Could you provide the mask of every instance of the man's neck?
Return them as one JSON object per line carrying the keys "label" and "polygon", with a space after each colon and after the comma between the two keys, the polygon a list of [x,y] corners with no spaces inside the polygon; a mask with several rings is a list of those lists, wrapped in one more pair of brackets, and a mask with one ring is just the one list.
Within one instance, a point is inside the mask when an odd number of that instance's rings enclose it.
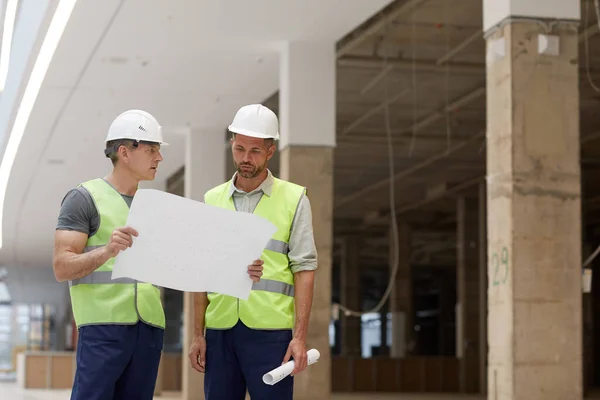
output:
{"label": "man's neck", "polygon": [[122,195],[134,196],[138,188],[139,181],[134,178],[129,174],[125,171],[121,171],[119,168],[115,168],[105,179]]}
{"label": "man's neck", "polygon": [[247,193],[249,193],[255,190],[264,182],[268,175],[267,169],[265,169],[257,176],[253,178],[244,178],[237,172],[234,183],[235,187]]}

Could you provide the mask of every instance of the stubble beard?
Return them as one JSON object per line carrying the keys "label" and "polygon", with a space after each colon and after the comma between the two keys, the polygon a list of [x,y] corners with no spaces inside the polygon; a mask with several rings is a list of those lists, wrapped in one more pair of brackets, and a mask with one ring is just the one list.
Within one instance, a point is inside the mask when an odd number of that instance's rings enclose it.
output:
{"label": "stubble beard", "polygon": [[246,179],[252,179],[256,177],[262,173],[266,167],[266,164],[262,166],[253,167],[251,171],[244,171],[241,167],[241,165],[236,164],[236,168],[238,175]]}

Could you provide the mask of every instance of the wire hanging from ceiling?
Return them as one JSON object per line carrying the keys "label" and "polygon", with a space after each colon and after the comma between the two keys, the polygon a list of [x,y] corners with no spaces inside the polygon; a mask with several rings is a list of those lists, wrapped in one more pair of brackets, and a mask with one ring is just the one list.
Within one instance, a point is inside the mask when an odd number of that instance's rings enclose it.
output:
{"label": "wire hanging from ceiling", "polygon": [[[583,33],[585,42],[586,67],[586,76],[589,84],[596,92],[600,92],[600,88],[595,84],[592,78],[590,68],[591,68],[591,64],[589,46],[589,36],[586,31]],[[596,21],[600,30],[600,0],[594,0],[594,4],[596,17]],[[586,16],[585,20],[586,22],[586,26],[589,26],[590,15],[591,13],[589,9],[590,5],[590,1],[586,2],[585,12]]]}
{"label": "wire hanging from ceiling", "polygon": [[[446,109],[445,107],[446,115],[446,128],[447,150],[449,150],[451,146],[451,139],[452,133],[450,117],[450,87],[449,89],[450,81],[449,77],[450,69],[450,64],[448,59],[445,63],[445,97]],[[450,54],[450,37],[449,8],[450,1],[444,1],[444,10],[445,18],[444,16],[445,30],[445,54]]]}
{"label": "wire hanging from ceiling", "polygon": [[413,153],[416,142],[417,126],[417,115],[418,93],[416,67],[416,58],[417,54],[416,52],[417,44],[416,37],[417,39],[415,12],[415,3],[413,2],[411,6],[411,40],[412,62],[412,118],[413,122],[412,127],[412,136],[409,149],[409,158],[411,158]]}
{"label": "wire hanging from ceiling", "polygon": [[[398,223],[396,209],[396,196],[393,140],[392,136],[389,94],[389,83],[388,74],[384,74],[383,80],[384,94],[384,123],[387,140],[389,180],[389,199],[391,223],[391,242],[390,273],[388,284],[380,300],[374,308],[364,311],[353,310],[339,303],[333,303],[334,313],[336,308],[342,311],[346,317],[360,317],[364,315],[379,312],[388,300],[396,283],[396,278],[399,268],[400,253]],[[418,128],[417,113],[418,96],[416,58],[417,39],[415,12],[415,6],[413,2],[411,11],[412,75],[412,137],[409,149],[409,158],[411,157],[416,143],[416,136]],[[445,95],[446,109],[446,132],[449,147],[451,142],[451,127],[449,113],[450,98],[449,93],[449,65],[447,62],[445,67],[446,91]],[[390,21],[386,21],[384,27],[385,31],[382,39],[383,59],[382,71],[389,70],[389,55],[388,44],[390,40]],[[448,15],[448,11],[446,8],[446,55],[450,50]]]}
{"label": "wire hanging from ceiling", "polygon": [[[387,140],[389,180],[389,197],[391,224],[391,241],[393,241],[390,263],[390,275],[388,284],[381,299],[373,309],[365,311],[353,310],[341,304],[334,304],[334,310],[337,306],[347,316],[360,317],[365,314],[378,313],[386,303],[391,294],[396,282],[396,278],[399,268],[399,262],[400,256],[398,223],[396,214],[395,181],[394,177],[395,173],[393,140],[392,136],[391,123],[389,93],[389,74],[383,78],[384,96],[384,123]],[[388,20],[385,25],[385,30],[383,42],[384,45],[382,70],[384,71],[388,68],[389,62],[388,47],[390,33],[389,22]]]}

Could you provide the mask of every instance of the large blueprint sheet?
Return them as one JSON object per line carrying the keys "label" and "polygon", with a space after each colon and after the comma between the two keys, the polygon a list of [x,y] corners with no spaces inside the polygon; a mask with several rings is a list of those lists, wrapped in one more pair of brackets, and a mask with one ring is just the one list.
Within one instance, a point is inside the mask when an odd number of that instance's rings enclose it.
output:
{"label": "large blueprint sheet", "polygon": [[154,189],[139,189],[132,203],[127,224],[138,231],[139,236],[133,238],[133,246],[117,254],[112,275],[113,279],[125,277],[167,288],[190,292],[216,292],[247,300],[252,284],[247,272],[248,265],[260,257],[263,250],[276,230],[275,226],[267,220],[253,214],[223,209]]}

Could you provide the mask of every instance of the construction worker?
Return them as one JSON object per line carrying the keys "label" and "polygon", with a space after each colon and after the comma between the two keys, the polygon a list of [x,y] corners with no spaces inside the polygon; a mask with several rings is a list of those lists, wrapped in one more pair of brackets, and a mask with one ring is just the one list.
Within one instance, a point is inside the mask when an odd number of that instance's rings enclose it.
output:
{"label": "construction worker", "polygon": [[247,390],[252,398],[284,400],[293,399],[293,375],[272,386],[263,384],[262,375],[292,359],[296,362],[292,375],[300,373],[307,367],[306,339],[313,294],[314,274],[317,267],[317,257],[313,234],[311,209],[305,188],[274,177],[268,168],[268,162],[274,155],[279,137],[277,116],[263,105],[254,104],[242,107],[236,114],[229,130],[232,135],[231,146],[236,171],[232,179],[208,191],[205,195],[205,203],[236,211],[253,213],[267,219],[278,228],[260,257],[264,263],[262,279],[253,285],[247,301],[216,293],[194,293],[194,315],[195,333],[189,356],[192,367],[205,374],[204,387],[206,400],[243,400]]}
{"label": "construction worker", "polygon": [[[79,334],[76,352],[76,370],[71,399],[100,400],[124,399],[131,400],[152,400],[163,344],[165,317],[158,287],[126,278],[111,280],[114,258],[118,253],[132,246],[134,237],[139,235],[132,227],[125,226],[130,206],[140,181],[154,180],[162,157],[159,148],[167,144],[163,141],[161,126],[151,114],[140,110],[129,110],[118,116],[109,127],[104,154],[112,161],[113,169],[108,176],[84,182],[68,192],[63,200],[56,227],[53,266],[56,279],[61,282],[68,281],[74,318]],[[256,265],[250,275],[259,274],[261,267]]]}

